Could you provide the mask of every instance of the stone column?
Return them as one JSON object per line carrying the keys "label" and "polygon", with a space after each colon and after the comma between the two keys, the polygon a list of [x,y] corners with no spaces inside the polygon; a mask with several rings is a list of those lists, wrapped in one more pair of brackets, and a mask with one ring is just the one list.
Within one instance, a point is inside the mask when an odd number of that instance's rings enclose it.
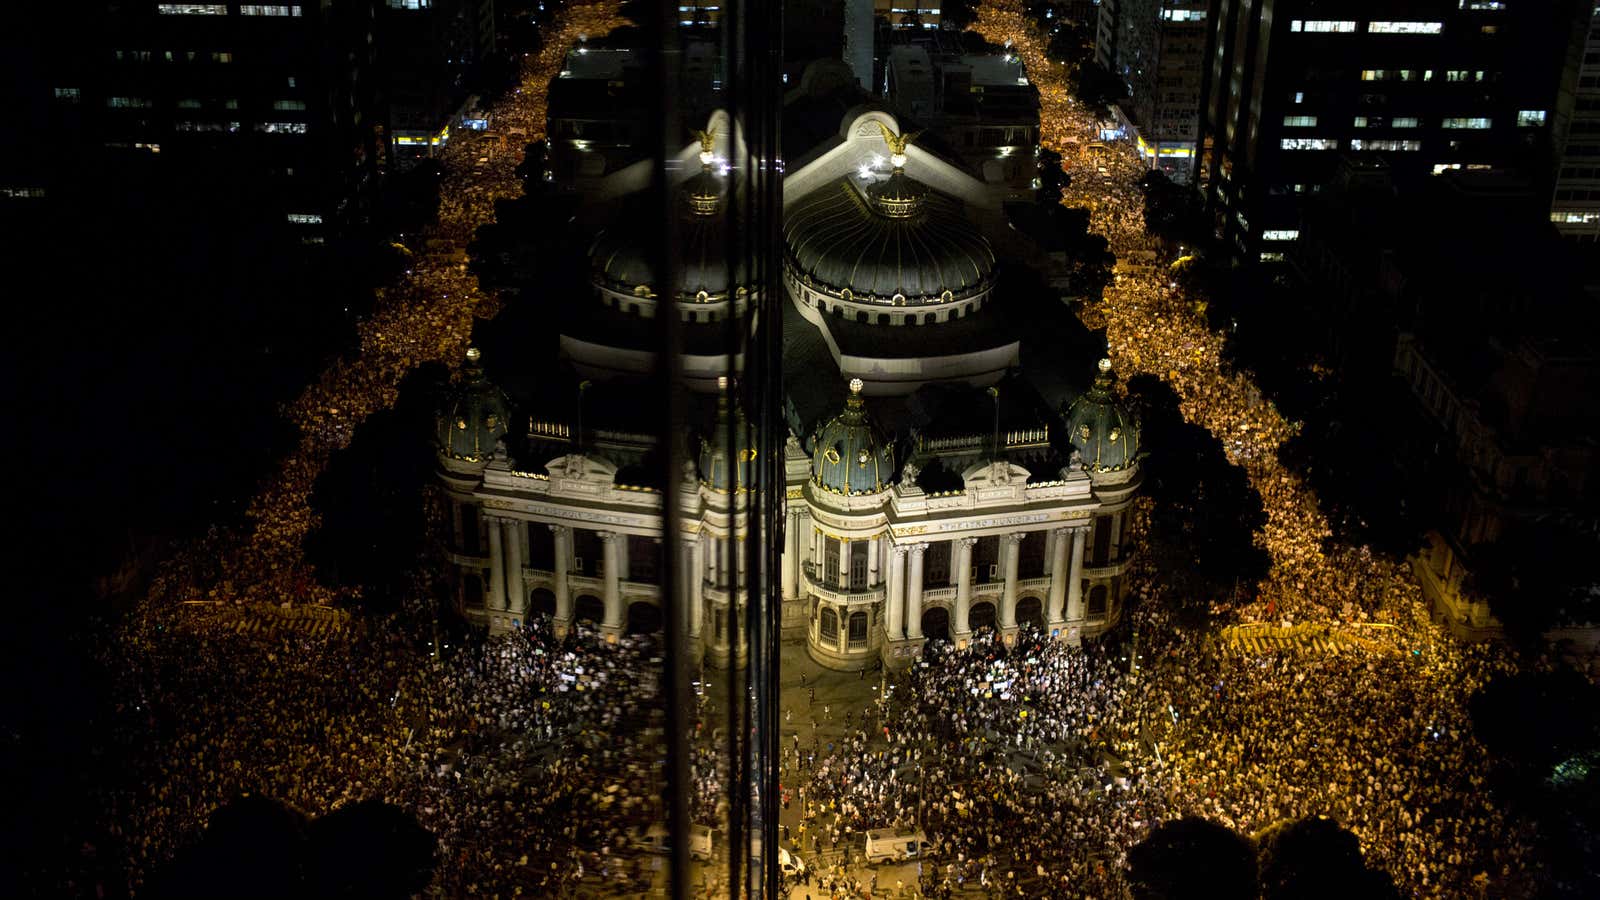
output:
{"label": "stone column", "polygon": [[826,537],[820,528],[814,528],[813,539],[812,561],[817,572],[817,579],[821,582],[825,568]]}
{"label": "stone column", "polygon": [[506,519],[503,524],[504,532],[503,541],[507,559],[506,579],[507,593],[507,608],[520,619],[524,619],[527,605],[527,594],[523,577],[523,538],[526,528],[522,520],[516,519]]}
{"label": "stone column", "polygon": [[1120,559],[1120,553],[1121,534],[1123,523],[1124,511],[1119,511],[1112,514],[1110,529],[1109,552],[1109,560],[1114,562]]}
{"label": "stone column", "polygon": [[976,538],[967,537],[953,539],[957,584],[955,607],[955,615],[956,621],[952,623],[951,631],[953,636],[970,634],[970,629],[968,625],[971,601],[972,575],[972,550],[977,542]]}
{"label": "stone column", "polygon": [[1068,544],[1067,529],[1057,528],[1050,532],[1049,544],[1047,557],[1051,566],[1051,578],[1046,616],[1048,624],[1054,626],[1064,621],[1064,611],[1063,606],[1065,599],[1068,573],[1066,556]]}
{"label": "stone column", "polygon": [[504,609],[506,601],[505,564],[503,545],[503,534],[499,518],[490,518],[486,520],[489,540],[490,574],[488,609],[498,611]]}
{"label": "stone column", "polygon": [[873,588],[881,583],[879,576],[880,563],[879,565],[881,537],[875,536],[869,539],[867,561],[867,588]]}
{"label": "stone column", "polygon": [[1087,528],[1075,528],[1072,533],[1072,543],[1067,590],[1067,609],[1066,616],[1068,621],[1078,621],[1084,619],[1084,608],[1082,594],[1082,567],[1085,539]]}
{"label": "stone column", "polygon": [[888,641],[897,641],[904,638],[904,618],[905,612],[903,591],[905,584],[904,570],[905,562],[905,548],[891,545],[888,549],[889,563],[885,604],[885,628]]}
{"label": "stone column", "polygon": [[704,541],[707,545],[708,577],[713,586],[719,586],[723,585],[720,561],[720,540],[718,536],[707,532],[704,537]]}
{"label": "stone column", "polygon": [[791,513],[785,520],[785,535],[781,569],[781,598],[786,601],[794,599],[797,595],[797,567],[800,566],[798,532],[802,517]]}
{"label": "stone column", "polygon": [[624,534],[618,534],[617,541],[618,577],[621,582],[631,580],[631,557],[630,542],[628,536]]}
{"label": "stone column", "polygon": [[706,578],[704,544],[697,534],[690,543],[689,582],[690,633],[697,636],[702,632],[704,617],[704,586]]}
{"label": "stone column", "polygon": [[571,622],[573,614],[572,601],[568,580],[570,563],[572,558],[571,531],[567,526],[549,525],[554,537],[554,571],[555,617],[558,624],[564,628]]}
{"label": "stone column", "polygon": [[910,546],[910,567],[906,595],[907,635],[909,639],[921,639],[923,636],[921,628],[924,556],[928,543],[919,543]]}
{"label": "stone column", "polygon": [[1004,535],[1004,564],[1005,570],[1002,600],[999,618],[999,623],[1002,630],[1008,630],[1016,627],[1015,613],[1016,609],[1020,543],[1026,535],[1019,532]]}
{"label": "stone column", "polygon": [[837,587],[844,591],[848,591],[851,583],[850,574],[850,540],[842,537],[838,543],[839,551],[839,569]]}
{"label": "stone column", "polygon": [[625,620],[620,591],[620,549],[617,543],[623,538],[615,532],[599,532],[598,536],[602,542],[604,566],[604,616],[603,627],[613,634],[621,631]]}

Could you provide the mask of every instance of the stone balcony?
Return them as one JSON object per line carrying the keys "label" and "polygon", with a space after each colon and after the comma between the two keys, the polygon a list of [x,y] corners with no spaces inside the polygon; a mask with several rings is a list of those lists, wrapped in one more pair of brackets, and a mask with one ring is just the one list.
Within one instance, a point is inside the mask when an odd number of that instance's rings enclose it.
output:
{"label": "stone balcony", "polygon": [[802,569],[807,586],[813,595],[825,601],[837,604],[875,603],[883,600],[885,596],[885,586],[881,585],[859,589],[828,583],[820,576],[814,563],[807,562],[802,564]]}

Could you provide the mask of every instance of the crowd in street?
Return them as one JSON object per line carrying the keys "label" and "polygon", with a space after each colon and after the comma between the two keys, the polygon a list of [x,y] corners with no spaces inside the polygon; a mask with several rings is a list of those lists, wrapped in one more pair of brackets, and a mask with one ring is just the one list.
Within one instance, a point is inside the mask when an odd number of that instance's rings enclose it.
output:
{"label": "crowd in street", "polygon": [[[121,671],[118,727],[112,730],[129,776],[107,796],[110,835],[122,844],[135,885],[197,837],[216,808],[243,793],[279,798],[313,818],[357,800],[380,798],[413,813],[441,842],[436,884],[449,895],[547,896],[581,881],[626,894],[651,877],[651,859],[630,846],[629,831],[661,821],[663,712],[658,697],[661,646],[655,636],[625,637],[610,645],[585,627],[559,640],[541,623],[433,658],[400,621],[390,621],[320,639],[282,629],[240,633],[236,608],[218,606],[146,613],[108,652],[107,664]],[[727,767],[707,742],[696,742],[692,766],[691,816],[709,822],[718,810],[717,773]]]}
{"label": "crowd in street", "polygon": [[[1214,434],[1261,495],[1269,521],[1257,538],[1274,563],[1244,621],[1391,624],[1360,654],[1222,654],[1164,621],[1158,577],[1136,569],[1131,608],[1140,635],[1077,648],[1025,633],[1013,647],[984,636],[965,649],[933,645],[880,708],[853,711],[841,738],[797,733],[783,749],[783,774],[804,814],[790,845],[830,855],[870,827],[918,824],[938,846],[918,888],[937,896],[973,884],[1017,896],[1116,897],[1125,894],[1125,854],[1159,821],[1202,815],[1249,834],[1286,819],[1328,814],[1358,834],[1370,864],[1389,870],[1408,896],[1461,897],[1480,872],[1503,894],[1518,895],[1528,852],[1482,785],[1485,753],[1471,736],[1463,701],[1507,663],[1491,649],[1459,647],[1430,626],[1410,573],[1359,548],[1334,548],[1312,491],[1278,462],[1277,448],[1292,429],[1243,377],[1221,365],[1221,340],[1162,276],[1124,274],[1085,315],[1104,328],[1119,372],[1157,374],[1177,391],[1184,416]],[[625,886],[649,877],[648,858],[627,853],[627,830],[661,819],[659,649],[649,637],[606,644],[590,633],[558,639],[538,626],[432,658],[406,626],[382,620],[323,639],[285,631],[240,635],[235,610],[176,601],[328,602],[339,598],[310,578],[300,548],[315,522],[308,500],[315,479],[368,415],[394,404],[400,379],[421,363],[458,361],[475,319],[495,307],[458,260],[419,249],[407,279],[386,291],[360,329],[360,352],[335,364],[286,411],[303,438],[251,506],[248,537],[219,536],[169,566],[107,663],[122,674],[119,740],[131,773],[110,799],[109,816],[136,883],[198,834],[214,809],[242,791],[278,797],[315,816],[357,799],[384,798],[414,813],[441,841],[438,884],[447,894],[549,896],[584,878]],[[1093,207],[1092,223],[1119,255],[1150,247],[1134,182],[1143,169],[1126,144],[1087,147],[1099,122],[1071,98],[1065,68],[1045,57],[1043,39],[1015,0],[983,4],[976,30],[1020,53],[1041,93],[1043,138],[1079,173],[1107,168],[1107,178],[1075,178],[1065,202]],[[493,214],[494,201],[521,191],[510,154],[474,174],[467,146],[449,148],[437,239],[458,248]],[[616,26],[615,3],[569,7],[516,92],[491,113],[498,130],[543,135],[545,89],[572,40]],[[721,762],[710,739],[695,744],[690,816],[714,822],[721,802]]]}

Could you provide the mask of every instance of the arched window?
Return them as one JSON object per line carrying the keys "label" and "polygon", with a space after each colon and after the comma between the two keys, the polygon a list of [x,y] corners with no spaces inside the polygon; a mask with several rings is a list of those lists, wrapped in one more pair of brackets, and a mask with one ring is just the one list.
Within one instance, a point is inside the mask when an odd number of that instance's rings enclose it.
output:
{"label": "arched window", "polygon": [[865,612],[857,612],[851,614],[849,618],[849,642],[852,647],[859,646],[865,646],[867,639],[868,620]]}
{"label": "arched window", "polygon": [[830,607],[823,607],[821,614],[820,629],[821,637],[825,640],[837,641],[839,624],[837,613]]}
{"label": "arched window", "polygon": [[1088,602],[1088,616],[1104,616],[1107,611],[1107,603],[1108,591],[1104,584],[1094,585],[1091,590]]}

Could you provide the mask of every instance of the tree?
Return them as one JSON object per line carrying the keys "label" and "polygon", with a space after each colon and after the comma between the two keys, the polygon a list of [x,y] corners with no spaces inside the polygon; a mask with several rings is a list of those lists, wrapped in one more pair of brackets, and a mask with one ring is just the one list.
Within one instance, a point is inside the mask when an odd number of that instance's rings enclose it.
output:
{"label": "tree", "polygon": [[1546,777],[1557,763],[1600,750],[1600,689],[1572,669],[1565,668],[1550,672],[1521,672],[1496,678],[1472,696],[1469,704],[1475,736],[1515,772],[1539,778]]}
{"label": "tree", "polygon": [[1258,891],[1256,849],[1251,841],[1220,824],[1198,817],[1186,817],[1161,824],[1128,852],[1128,879],[1134,900],[1255,900]]}
{"label": "tree", "polygon": [[1203,211],[1197,194],[1188,187],[1175,183],[1159,168],[1147,172],[1138,183],[1144,202],[1143,214],[1147,232],[1173,244],[1199,245],[1205,241],[1207,229]]}
{"label": "tree", "polygon": [[1061,154],[1053,150],[1041,149],[1038,156],[1037,166],[1040,187],[1036,195],[1036,202],[1045,205],[1059,205],[1063,191],[1070,182],[1070,177],[1063,167]]}
{"label": "tree", "polygon": [[1359,838],[1330,818],[1308,817],[1269,828],[1259,839],[1259,868],[1263,900],[1347,900],[1358,897],[1367,900],[1398,900],[1399,894],[1388,873],[1368,868],[1363,859]]}
{"label": "tree", "polygon": [[1526,648],[1538,647],[1549,629],[1568,624],[1600,621],[1600,593],[1592,565],[1598,546],[1594,536],[1571,523],[1551,517],[1530,523],[1509,525],[1496,541],[1473,546],[1468,555],[1470,571],[1467,589],[1486,597],[1495,616],[1504,625],[1507,635]]}
{"label": "tree", "polygon": [[1075,92],[1078,100],[1097,112],[1101,118],[1109,117],[1111,106],[1128,95],[1126,85],[1122,79],[1109,72],[1092,59],[1084,62],[1078,67],[1075,88]]}
{"label": "tree", "polygon": [[1407,463],[1417,457],[1414,416],[1407,407],[1409,392],[1396,376],[1386,375],[1379,379],[1351,381],[1330,376],[1322,379],[1301,377],[1301,390],[1308,394],[1320,391],[1321,396],[1290,396],[1278,405],[1285,416],[1302,422],[1301,430],[1282,444],[1278,456],[1285,465],[1304,474],[1313,489],[1336,539],[1351,545],[1365,545],[1393,559],[1404,559],[1423,546],[1430,506],[1425,475]]}
{"label": "tree", "polygon": [[945,0],[940,9],[941,29],[961,31],[971,26],[976,21],[976,0]]}
{"label": "tree", "polygon": [[381,801],[369,800],[348,805],[314,821],[309,830],[309,853],[306,866],[308,879],[317,896],[329,898],[374,898],[378,900],[404,900],[425,890],[431,880],[437,861],[437,839],[404,810]]}
{"label": "tree", "polygon": [[145,888],[148,896],[169,900],[226,896],[248,900],[267,900],[304,895],[303,861],[307,822],[303,815],[280,802],[266,797],[244,795],[214,811],[198,843],[182,851],[171,863],[154,873]]}
{"label": "tree", "polygon": [[245,795],[216,810],[198,842],[150,877],[145,894],[161,900],[220,897],[271,900],[292,897],[403,900],[424,891],[432,879],[437,855],[437,838],[402,809],[379,801],[360,801],[308,823],[303,815],[275,799]]}
{"label": "tree", "polygon": [[1155,503],[1150,539],[1153,558],[1164,561],[1163,571],[1171,589],[1167,592],[1182,625],[1201,628],[1206,622],[1213,602],[1236,596],[1244,600],[1267,571],[1271,558],[1254,542],[1254,534],[1266,525],[1266,517],[1260,496],[1249,483],[1245,471],[1227,460],[1219,440],[1204,429],[1183,420],[1173,388],[1151,375],[1139,375],[1129,381],[1128,394],[1141,419],[1140,443],[1150,453],[1143,463],[1144,489]]}

